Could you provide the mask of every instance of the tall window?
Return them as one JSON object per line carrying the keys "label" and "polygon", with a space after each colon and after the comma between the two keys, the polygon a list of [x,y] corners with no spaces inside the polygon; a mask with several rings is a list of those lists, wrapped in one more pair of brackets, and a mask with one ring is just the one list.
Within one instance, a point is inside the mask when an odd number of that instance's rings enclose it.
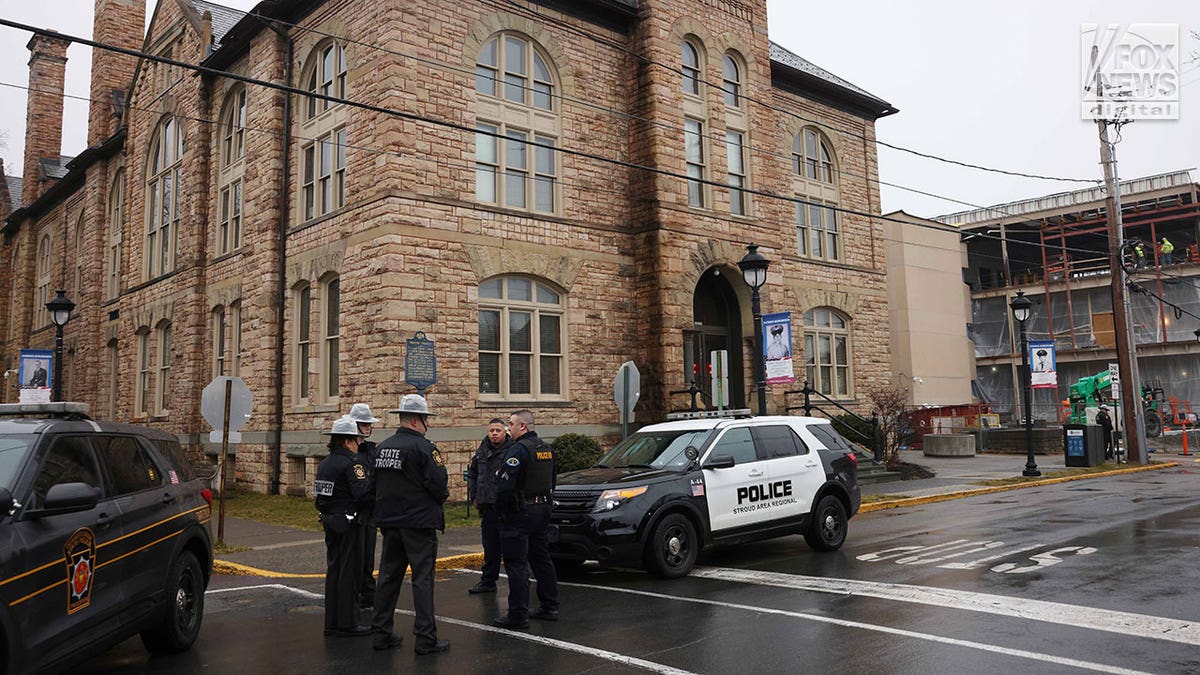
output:
{"label": "tall window", "polygon": [[726,131],[726,146],[728,157],[728,174],[730,209],[733,215],[746,215],[747,211],[746,196],[744,189],[746,185],[746,171],[744,134],[739,131]]}
{"label": "tall window", "polygon": [[295,331],[295,387],[296,397],[300,399],[307,399],[310,395],[310,375],[309,363],[311,344],[311,289],[309,285],[303,284],[295,289],[294,293],[295,301],[294,313]]}
{"label": "tall window", "polygon": [[106,374],[105,419],[117,419],[117,401],[120,394],[119,384],[119,359],[118,342],[115,338],[108,341],[106,345]]}
{"label": "tall window", "polygon": [[[298,134],[301,140],[298,184],[300,188],[298,207],[302,222],[327,214],[344,206],[346,202],[346,177],[347,157],[346,106],[310,97]],[[336,42],[327,41],[318,46],[308,60],[306,84],[309,92],[341,98],[347,95],[347,66],[345,49]]]}
{"label": "tall window", "polygon": [[242,243],[243,195],[243,179],[245,168],[243,163],[247,100],[245,87],[238,86],[227,95],[219,133],[220,150],[219,187],[217,214],[218,226],[216,248],[217,255],[224,255],[239,248]]}
{"label": "tall window", "polygon": [[230,344],[231,348],[230,363],[230,374],[234,376],[240,375],[240,366],[242,346],[242,303],[240,299],[231,303],[228,310],[229,316],[227,320],[230,322],[231,328]]}
{"label": "tall window", "polygon": [[144,327],[137,333],[137,361],[138,365],[137,382],[135,393],[135,408],[138,416],[146,417],[149,413],[151,369],[151,335],[149,329]]}
{"label": "tall window", "polygon": [[554,106],[554,78],[546,59],[534,45],[532,41],[515,34],[505,33],[494,36],[486,42],[480,52],[476,66],[476,88],[479,93],[543,110],[552,110]]}
{"label": "tall window", "polygon": [[809,180],[830,184],[834,183],[834,178],[832,154],[823,138],[813,129],[807,128],[795,136],[792,149],[793,159],[793,169],[795,173]]}
{"label": "tall window", "polygon": [[840,259],[837,213],[834,209],[827,205],[796,203],[797,244],[799,253],[809,257],[830,260]]}
{"label": "tall window", "polygon": [[222,142],[221,151],[222,167],[227,167],[243,157],[246,120],[246,91],[244,87],[238,87],[228,95],[225,112],[222,118],[221,135]]}
{"label": "tall window", "polygon": [[808,381],[821,393],[836,397],[848,397],[850,393],[850,354],[848,321],[842,314],[830,308],[814,308],[803,315],[805,343],[805,352]]}
{"label": "tall window", "polygon": [[213,361],[213,377],[227,375],[227,344],[228,318],[225,306],[217,306],[212,313]]}
{"label": "tall window", "polygon": [[35,330],[49,323],[49,316],[45,306],[50,299],[51,273],[51,239],[48,233],[40,238],[37,250],[36,267],[36,281],[34,302],[35,318]]}
{"label": "tall window", "polygon": [[730,107],[735,108],[741,108],[741,93],[742,81],[740,68],[736,59],[730,54],[726,54],[723,59],[723,89],[725,104]]}
{"label": "tall window", "polygon": [[508,276],[490,279],[479,286],[479,389],[481,397],[503,399],[560,399],[564,397],[566,375],[563,295],[545,283],[525,277]]}
{"label": "tall window", "polygon": [[702,70],[699,50],[690,40],[686,40],[681,43],[681,59],[682,89],[685,94],[699,96]]}
{"label": "tall window", "polygon": [[73,250],[74,260],[74,269],[72,290],[72,294],[77,298],[81,298],[83,293],[83,275],[84,263],[87,258],[84,248],[85,244],[84,231],[84,218],[81,212],[75,224],[74,246]]}
{"label": "tall window", "polygon": [[706,206],[705,193],[705,185],[702,181],[706,179],[706,154],[704,148],[704,123],[699,120],[689,118],[685,118],[685,128],[684,132],[688,198],[688,206],[701,207]]}
{"label": "tall window", "polygon": [[155,390],[155,414],[162,415],[169,413],[168,408],[171,401],[170,396],[170,372],[172,364],[171,339],[171,324],[163,321],[156,330],[157,336],[156,342],[157,356],[157,380]]}
{"label": "tall window", "polygon": [[322,318],[323,327],[322,334],[322,371],[324,375],[324,392],[325,398],[330,399],[339,396],[340,354],[339,350],[340,328],[340,281],[336,276],[325,282],[324,289],[324,310]]}
{"label": "tall window", "polygon": [[476,138],[475,189],[477,201],[518,209],[552,214],[559,209],[557,140],[559,132],[557,117],[544,111],[555,111],[555,76],[550,62],[536,42],[524,36],[510,33],[500,33],[490,38],[481,49],[476,66],[476,87],[480,95]]}
{"label": "tall window", "polygon": [[121,243],[123,227],[125,180],[125,172],[121,170],[115,174],[113,181],[108,203],[109,209],[109,218],[106,241],[106,249],[107,253],[105,285],[105,299],[110,299],[118,297],[120,290],[121,256]]}
{"label": "tall window", "polygon": [[146,229],[144,255],[144,276],[149,280],[173,271],[180,212],[179,198],[181,193],[183,141],[182,131],[174,118],[168,117],[159,124],[152,143],[150,152],[146,194]]}

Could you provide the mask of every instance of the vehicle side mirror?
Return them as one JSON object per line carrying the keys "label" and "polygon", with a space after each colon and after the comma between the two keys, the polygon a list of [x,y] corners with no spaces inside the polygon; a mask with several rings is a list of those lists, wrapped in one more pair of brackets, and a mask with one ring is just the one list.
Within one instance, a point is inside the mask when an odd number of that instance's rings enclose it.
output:
{"label": "vehicle side mirror", "polygon": [[693,446],[688,445],[685,449],[684,454],[687,459],[692,462],[696,461],[699,457],[699,451]]}
{"label": "vehicle side mirror", "polygon": [[734,458],[730,455],[714,455],[701,467],[705,469],[724,469],[731,468],[735,466]]}
{"label": "vehicle side mirror", "polygon": [[85,511],[95,507],[101,497],[101,492],[99,488],[80,482],[55,484],[48,491],[41,507],[34,511],[28,512],[31,517],[41,517]]}

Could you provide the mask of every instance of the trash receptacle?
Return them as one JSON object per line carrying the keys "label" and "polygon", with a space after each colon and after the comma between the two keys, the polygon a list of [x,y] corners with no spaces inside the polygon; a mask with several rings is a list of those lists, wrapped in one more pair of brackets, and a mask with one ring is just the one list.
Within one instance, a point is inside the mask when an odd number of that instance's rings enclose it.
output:
{"label": "trash receptacle", "polygon": [[1104,450],[1103,430],[1099,425],[1067,424],[1063,426],[1064,434],[1065,467],[1087,467],[1098,466],[1104,462]]}

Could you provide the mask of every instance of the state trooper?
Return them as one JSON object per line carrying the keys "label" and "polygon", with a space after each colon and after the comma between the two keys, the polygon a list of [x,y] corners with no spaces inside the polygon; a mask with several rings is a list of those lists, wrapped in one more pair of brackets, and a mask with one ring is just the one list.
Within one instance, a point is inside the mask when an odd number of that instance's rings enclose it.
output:
{"label": "state trooper", "polygon": [[481,579],[467,591],[472,594],[495,593],[500,570],[501,550],[500,526],[496,508],[496,477],[503,463],[505,452],[513,443],[501,418],[492,418],[485,436],[470,462],[467,472],[468,500],[477,507],[481,520],[481,536],[484,554]]}
{"label": "state trooper", "polygon": [[313,487],[315,502],[324,529],[327,552],[327,568],[325,580],[325,612],[324,635],[342,637],[368,635],[371,631],[370,627],[358,623],[357,591],[362,565],[362,529],[354,520],[366,501],[369,484],[366,468],[356,455],[360,438],[357,424],[346,415],[333,422],[329,435],[328,454],[319,465]]}
{"label": "state trooper", "polygon": [[358,448],[358,461],[367,468],[369,486],[367,499],[359,513],[358,522],[362,528],[363,554],[362,576],[358,589],[358,601],[361,608],[369,610],[373,607],[376,585],[374,574],[375,566],[377,535],[377,528],[374,518],[374,466],[377,455],[377,445],[367,439],[373,431],[373,425],[381,421],[373,416],[367,403],[355,403],[351,408],[348,416],[355,421],[362,439]]}
{"label": "state trooper", "polygon": [[[511,414],[509,430],[514,442],[506,452],[496,483],[496,506],[501,524],[501,547],[504,567],[508,576],[509,592],[507,614],[493,620],[493,625],[515,629],[528,629],[530,617],[548,621],[558,621],[559,611],[556,571],[549,553],[549,537],[552,493],[555,485],[555,459],[553,449],[538,437],[534,429],[534,414],[528,410],[519,410]],[[530,586],[529,577],[530,569],[536,578],[540,608],[531,613],[529,609]]]}
{"label": "state trooper", "polygon": [[375,469],[376,500],[374,517],[383,534],[380,570],[373,611],[373,649],[384,650],[399,647],[403,639],[393,632],[395,608],[407,568],[411,565],[412,573],[411,581],[415,616],[413,632],[416,636],[415,652],[420,655],[448,651],[450,641],[437,639],[434,609],[434,575],[437,552],[437,530],[445,531],[443,504],[449,497],[448,476],[437,447],[425,438],[432,414],[423,396],[410,394],[402,397],[398,409],[390,411],[400,415],[400,423],[396,433],[378,445]]}

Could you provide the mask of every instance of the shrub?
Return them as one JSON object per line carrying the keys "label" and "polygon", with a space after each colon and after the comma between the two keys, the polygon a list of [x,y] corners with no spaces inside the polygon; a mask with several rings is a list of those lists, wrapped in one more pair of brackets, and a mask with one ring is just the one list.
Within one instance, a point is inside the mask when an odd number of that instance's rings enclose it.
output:
{"label": "shrub", "polygon": [[842,414],[830,418],[835,430],[851,442],[870,449],[872,444],[872,426],[869,419],[864,421],[850,414]]}
{"label": "shrub", "polygon": [[590,437],[574,433],[568,433],[554,439],[551,444],[556,454],[556,472],[561,473],[588,468],[594,465],[603,454],[603,448],[596,440]]}

